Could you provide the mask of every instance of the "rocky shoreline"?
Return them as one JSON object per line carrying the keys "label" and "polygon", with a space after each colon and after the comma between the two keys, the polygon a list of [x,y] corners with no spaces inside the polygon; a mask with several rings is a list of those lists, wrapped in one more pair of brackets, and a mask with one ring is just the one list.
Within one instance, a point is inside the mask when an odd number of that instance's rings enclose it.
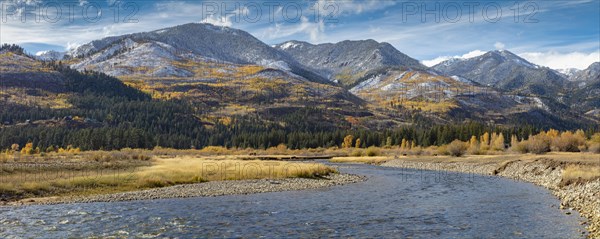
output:
{"label": "rocky shoreline", "polygon": [[[393,160],[382,164],[380,166],[392,167],[455,172],[469,173],[487,175],[496,175],[516,180],[530,182],[548,189],[561,200],[561,209],[577,210],[582,216],[588,219],[587,225],[588,235],[589,238],[600,238],[600,179],[582,184],[573,184],[563,187],[560,186],[563,165],[550,160],[518,161],[505,162],[500,164],[494,163],[450,162],[419,162],[407,160]],[[570,214],[569,210],[565,213]]]}
{"label": "rocky shoreline", "polygon": [[230,195],[240,195],[261,193],[287,191],[316,189],[355,183],[365,181],[367,178],[363,176],[347,174],[332,174],[319,179],[297,178],[273,179],[242,180],[234,181],[214,181],[202,183],[179,185],[161,188],[112,194],[78,197],[45,198],[41,199],[30,199],[9,204],[10,206],[33,205],[45,205],[75,203],[112,202],[177,198],[206,197],[210,197]]}

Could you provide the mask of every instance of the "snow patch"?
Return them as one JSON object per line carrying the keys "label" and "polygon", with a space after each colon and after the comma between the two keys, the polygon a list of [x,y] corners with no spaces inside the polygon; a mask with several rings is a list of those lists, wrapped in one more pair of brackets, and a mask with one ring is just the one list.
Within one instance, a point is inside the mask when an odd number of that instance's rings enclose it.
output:
{"label": "snow patch", "polygon": [[287,71],[291,71],[291,67],[284,61],[276,61],[268,60],[264,59],[266,60],[261,60],[259,63],[259,65],[271,68]]}
{"label": "snow patch", "polygon": [[36,59],[44,61],[61,60],[63,60],[66,53],[64,52],[59,52],[51,50],[47,51],[41,51],[36,53],[35,56]]}
{"label": "snow patch", "polygon": [[292,42],[287,42],[283,44],[282,44],[279,48],[283,50],[285,50],[291,48],[295,48],[300,46],[299,44]]}
{"label": "snow patch", "polygon": [[382,80],[382,75],[379,75],[372,77],[362,82],[350,90],[351,93],[356,93],[362,90],[368,89],[373,87],[380,83]]}

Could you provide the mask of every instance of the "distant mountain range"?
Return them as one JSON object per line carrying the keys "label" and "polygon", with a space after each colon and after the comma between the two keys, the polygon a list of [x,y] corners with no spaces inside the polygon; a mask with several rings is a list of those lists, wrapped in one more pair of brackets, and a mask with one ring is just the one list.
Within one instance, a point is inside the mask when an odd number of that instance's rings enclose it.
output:
{"label": "distant mountain range", "polygon": [[314,45],[306,42],[296,41],[289,41],[275,46],[275,48],[287,53],[296,60],[328,79],[346,86],[351,85],[355,85],[359,79],[374,70],[392,67],[405,67],[415,69],[425,69],[427,68],[414,59],[402,53],[388,43],[380,43],[373,40],[365,40],[363,41],[345,41],[333,44],[329,43],[325,44]]}
{"label": "distant mountain range", "polygon": [[445,75],[463,77],[474,81],[478,83],[505,91],[523,94],[531,94],[540,95],[555,94],[568,86],[568,81],[560,74],[549,68],[536,65],[506,50],[488,52],[477,57],[466,59],[452,59],[433,66],[433,68]]}
{"label": "distant mountain range", "polygon": [[329,109],[321,120],[330,121],[332,125],[348,125],[367,128],[388,128],[408,123],[418,115],[434,123],[476,121],[510,125],[528,124],[559,128],[571,128],[597,123],[600,116],[594,113],[600,104],[597,96],[600,90],[600,63],[595,63],[585,70],[560,71],[536,65],[508,51],[491,51],[477,57],[466,59],[452,59],[429,68],[385,42],[381,43],[373,40],[349,41],[316,45],[299,41],[290,41],[270,46],[241,30],[204,24],[193,23],[147,32],[110,37],[90,42],[63,54],[56,52],[45,52],[36,56],[40,60],[60,60],[78,70],[93,70],[117,77],[126,83],[151,94],[157,99],[179,99],[193,102],[212,118],[257,114],[265,120],[273,121],[305,107]]}

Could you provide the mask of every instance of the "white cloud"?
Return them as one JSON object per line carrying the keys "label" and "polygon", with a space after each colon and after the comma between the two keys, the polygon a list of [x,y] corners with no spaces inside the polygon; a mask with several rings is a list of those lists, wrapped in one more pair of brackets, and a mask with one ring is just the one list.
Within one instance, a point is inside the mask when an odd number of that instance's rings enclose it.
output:
{"label": "white cloud", "polygon": [[555,51],[541,52],[528,52],[517,54],[521,57],[533,63],[540,65],[549,67],[553,69],[566,69],[568,68],[585,69],[590,65],[595,62],[600,61],[600,49],[599,51],[588,53],[580,52],[560,53]]}
{"label": "white cloud", "polygon": [[367,0],[362,0],[358,1],[354,0],[339,1],[323,0],[319,0],[313,5],[313,9],[319,9],[323,14],[327,14],[332,13],[336,16],[344,14],[361,14],[361,13],[384,9],[398,3],[395,1]]}
{"label": "white cloud", "polygon": [[498,50],[503,50],[505,48],[505,44],[501,42],[496,42],[494,45],[494,47]]}
{"label": "white cloud", "polygon": [[444,61],[455,58],[462,59],[466,59],[475,57],[480,56],[486,53],[487,52],[479,50],[475,50],[465,54],[458,56],[460,55],[454,56],[441,56],[431,60],[423,60],[421,63],[429,67],[436,65]]}
{"label": "white cloud", "polygon": [[66,48],[64,49],[68,51],[69,50],[75,49],[83,44],[79,43],[71,42],[68,42]]}
{"label": "white cloud", "polygon": [[219,17],[212,15],[208,17],[207,17],[200,22],[203,23],[208,23],[216,26],[231,27],[233,24],[230,18],[231,17],[223,16]]}
{"label": "white cloud", "polygon": [[315,43],[324,38],[325,25],[323,20],[316,22],[312,21],[306,17],[302,16],[300,20],[300,23],[291,25],[289,24],[275,24],[275,26],[269,27],[262,32],[262,36],[268,39],[276,39],[289,37],[298,34],[303,34],[308,35],[311,42]]}

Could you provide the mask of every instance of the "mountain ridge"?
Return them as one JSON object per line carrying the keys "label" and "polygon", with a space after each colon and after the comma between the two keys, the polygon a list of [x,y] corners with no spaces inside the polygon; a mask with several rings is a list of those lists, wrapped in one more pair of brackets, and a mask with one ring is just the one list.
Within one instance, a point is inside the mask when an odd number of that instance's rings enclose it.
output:
{"label": "mountain ridge", "polygon": [[299,41],[289,41],[275,45],[274,47],[289,54],[296,60],[330,80],[338,82],[345,86],[353,85],[368,72],[379,69],[389,67],[406,67],[418,69],[428,69],[417,60],[410,57],[401,52],[388,43],[369,39],[355,41],[347,40],[335,43],[312,44],[307,42]]}

